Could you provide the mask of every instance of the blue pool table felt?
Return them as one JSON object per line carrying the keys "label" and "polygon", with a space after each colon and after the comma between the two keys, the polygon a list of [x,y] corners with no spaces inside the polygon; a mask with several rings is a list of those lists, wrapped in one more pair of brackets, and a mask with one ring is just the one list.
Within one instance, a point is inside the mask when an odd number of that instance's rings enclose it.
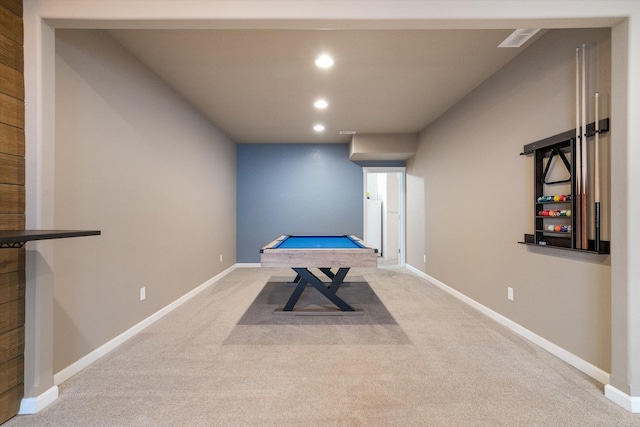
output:
{"label": "blue pool table felt", "polygon": [[294,249],[317,248],[329,249],[332,248],[340,249],[359,248],[365,247],[347,236],[288,236],[288,237],[272,248],[287,249]]}

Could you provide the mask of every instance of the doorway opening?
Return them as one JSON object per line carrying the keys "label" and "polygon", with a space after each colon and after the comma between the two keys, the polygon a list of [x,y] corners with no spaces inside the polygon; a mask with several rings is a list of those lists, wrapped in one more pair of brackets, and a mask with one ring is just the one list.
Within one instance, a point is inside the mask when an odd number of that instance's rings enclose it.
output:
{"label": "doorway opening", "polygon": [[405,167],[364,167],[363,171],[364,179],[364,234],[363,238],[369,244],[377,249],[380,257],[379,264],[384,265],[404,265],[405,259]]}

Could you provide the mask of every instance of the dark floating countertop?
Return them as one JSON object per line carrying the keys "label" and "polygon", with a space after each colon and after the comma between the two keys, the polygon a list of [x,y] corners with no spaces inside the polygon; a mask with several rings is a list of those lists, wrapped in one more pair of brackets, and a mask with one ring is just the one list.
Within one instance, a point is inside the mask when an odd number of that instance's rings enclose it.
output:
{"label": "dark floating countertop", "polygon": [[102,231],[96,230],[0,230],[0,248],[22,248],[26,242],[31,241],[54,239],[100,235]]}

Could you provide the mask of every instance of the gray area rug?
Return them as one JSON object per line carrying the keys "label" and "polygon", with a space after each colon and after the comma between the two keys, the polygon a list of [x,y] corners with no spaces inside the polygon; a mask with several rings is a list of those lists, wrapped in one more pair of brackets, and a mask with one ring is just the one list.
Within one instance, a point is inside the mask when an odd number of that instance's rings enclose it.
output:
{"label": "gray area rug", "polygon": [[291,281],[294,277],[276,276],[270,278],[225,340],[223,344],[296,345],[410,344],[409,339],[367,282],[360,276],[347,276],[347,280],[336,293],[355,308],[356,312],[342,312],[319,292],[311,286],[307,286],[295,307],[294,312],[289,313],[281,311],[296,286]]}

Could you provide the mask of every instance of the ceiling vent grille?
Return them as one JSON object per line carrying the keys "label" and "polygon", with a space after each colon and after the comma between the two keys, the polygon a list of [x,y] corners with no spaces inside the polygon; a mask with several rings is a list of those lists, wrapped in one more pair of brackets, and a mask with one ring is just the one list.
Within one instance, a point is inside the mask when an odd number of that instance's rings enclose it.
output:
{"label": "ceiling vent grille", "polygon": [[541,29],[516,29],[513,33],[506,38],[498,47],[501,48],[515,48],[520,47],[527,41],[537,33]]}

